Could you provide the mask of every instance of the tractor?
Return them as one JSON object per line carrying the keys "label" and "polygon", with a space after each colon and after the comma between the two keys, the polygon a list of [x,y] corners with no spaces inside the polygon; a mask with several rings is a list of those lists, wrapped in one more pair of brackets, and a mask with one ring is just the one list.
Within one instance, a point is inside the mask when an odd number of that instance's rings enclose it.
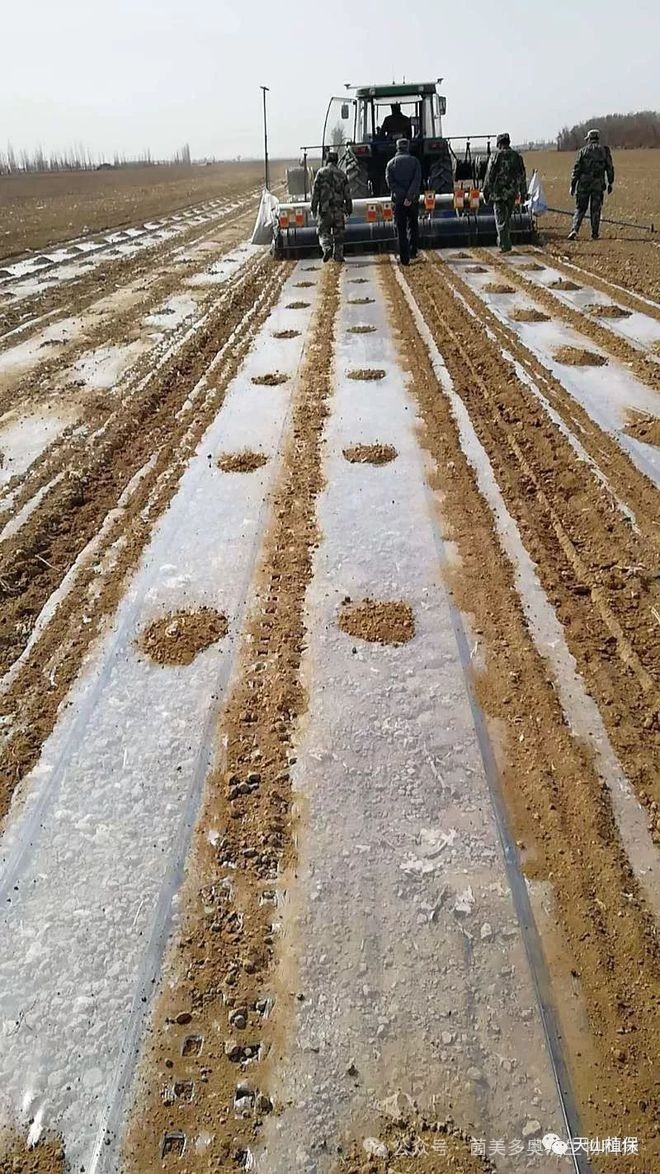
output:
{"label": "tractor", "polygon": [[[385,167],[394,154],[398,137],[409,137],[411,153],[419,158],[422,170],[419,229],[421,248],[495,244],[496,232],[492,206],[485,203],[481,190],[495,134],[446,138],[442,132],[442,118],[446,111],[446,98],[439,93],[436,82],[348,87],[353,96],[332,97],[327,107],[321,144],[303,148],[302,169],[306,177],[308,153],[320,151],[323,163],[332,148],[339,153],[339,165],[348,175],[353,199],[353,211],[346,224],[346,249],[356,251],[386,251],[395,248],[396,236],[392,204],[385,183]],[[316,226],[310,210],[310,195],[305,181],[303,194],[272,205],[269,229],[273,251],[276,257],[298,257],[316,253],[318,246]],[[518,243],[528,243],[536,238],[535,218],[528,206],[520,206],[513,215],[512,236]]]}

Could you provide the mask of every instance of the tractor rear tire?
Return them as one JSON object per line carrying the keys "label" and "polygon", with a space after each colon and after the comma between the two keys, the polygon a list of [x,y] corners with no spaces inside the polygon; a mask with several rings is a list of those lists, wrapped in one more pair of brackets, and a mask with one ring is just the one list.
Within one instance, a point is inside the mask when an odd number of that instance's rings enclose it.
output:
{"label": "tractor rear tire", "polygon": [[454,189],[454,180],[452,159],[448,143],[443,139],[442,150],[439,156],[434,160],[429,173],[429,187],[437,194],[452,194]]}
{"label": "tractor rear tire", "polygon": [[363,169],[357,157],[350,148],[345,148],[340,158],[339,163],[340,168],[345,172],[348,178],[353,199],[366,198],[370,195],[368,177],[366,173]]}

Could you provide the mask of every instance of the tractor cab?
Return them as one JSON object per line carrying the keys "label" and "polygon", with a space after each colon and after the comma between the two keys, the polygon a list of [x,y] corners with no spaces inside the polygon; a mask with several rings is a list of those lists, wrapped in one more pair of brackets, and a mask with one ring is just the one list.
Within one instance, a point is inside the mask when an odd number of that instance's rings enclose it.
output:
{"label": "tractor cab", "polygon": [[349,176],[354,196],[386,196],[385,169],[396,150],[396,140],[402,137],[410,139],[410,152],[418,157],[422,166],[423,184],[437,192],[451,192],[453,188],[453,173],[449,145],[442,135],[442,118],[446,109],[446,99],[437,92],[436,83],[403,83],[390,85],[357,87],[353,98],[332,98],[327,109],[323,139],[323,158],[332,147],[339,151],[341,165]]}

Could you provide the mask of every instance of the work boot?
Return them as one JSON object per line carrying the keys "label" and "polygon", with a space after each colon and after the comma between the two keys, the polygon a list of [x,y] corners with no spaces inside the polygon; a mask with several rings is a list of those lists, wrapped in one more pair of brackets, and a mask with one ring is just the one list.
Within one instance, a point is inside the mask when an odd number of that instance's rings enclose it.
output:
{"label": "work boot", "polygon": [[591,240],[595,241],[599,240],[599,234],[593,234],[592,232],[591,239]]}
{"label": "work boot", "polygon": [[343,256],[335,255],[334,258],[335,262],[338,263],[342,264],[345,262],[345,258]]}
{"label": "work boot", "polygon": [[568,235],[568,240],[575,240],[577,237],[577,233],[575,230],[571,230],[571,231]]}
{"label": "work boot", "polygon": [[332,249],[325,249],[323,253],[323,259],[322,257],[324,263],[329,262],[332,257]]}

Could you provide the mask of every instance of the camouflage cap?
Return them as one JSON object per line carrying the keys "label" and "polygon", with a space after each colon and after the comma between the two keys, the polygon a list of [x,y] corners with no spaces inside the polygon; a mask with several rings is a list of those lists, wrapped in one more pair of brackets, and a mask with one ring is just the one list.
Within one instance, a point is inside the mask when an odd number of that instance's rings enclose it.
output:
{"label": "camouflage cap", "polygon": [[337,163],[339,156],[337,150],[328,150],[326,157],[327,162]]}
{"label": "camouflage cap", "polygon": [[585,137],[585,141],[598,141],[600,137],[600,133],[598,129],[592,127],[587,133]]}
{"label": "camouflage cap", "polygon": [[507,132],[497,135],[496,146],[499,147],[506,147],[510,145],[510,136]]}

